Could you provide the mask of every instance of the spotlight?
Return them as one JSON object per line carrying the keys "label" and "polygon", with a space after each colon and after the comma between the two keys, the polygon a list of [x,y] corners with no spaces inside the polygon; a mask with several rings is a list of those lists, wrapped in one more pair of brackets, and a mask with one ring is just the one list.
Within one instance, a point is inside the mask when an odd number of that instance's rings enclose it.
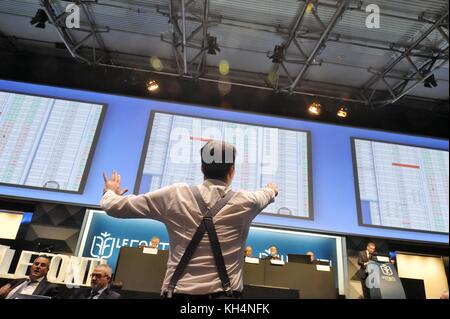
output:
{"label": "spotlight", "polygon": [[269,72],[266,80],[269,85],[273,87],[277,84],[278,78],[278,73],[274,70],[273,70]]}
{"label": "spotlight", "polygon": [[43,9],[38,9],[35,16],[31,19],[30,24],[34,25],[37,29],[38,28],[44,29],[46,25],[44,24],[49,20],[47,15]]}
{"label": "spotlight", "polygon": [[313,103],[309,105],[308,110],[310,113],[316,116],[320,115],[321,113],[321,104],[317,102],[313,102]]}
{"label": "spotlight", "polygon": [[156,56],[152,56],[150,59],[150,63],[154,70],[155,69],[157,71],[162,71],[164,68],[162,61],[157,57]]}
{"label": "spotlight", "polygon": [[315,9],[315,7],[313,3],[309,3],[306,10],[307,13],[312,13]]}
{"label": "spotlight", "polygon": [[348,115],[348,108],[344,106],[340,106],[338,109],[337,114],[338,117],[342,118],[346,118]]}
{"label": "spotlight", "polygon": [[155,80],[149,80],[151,81],[147,82],[147,90],[152,93],[158,90],[159,89],[159,85],[157,81]]}
{"label": "spotlight", "polygon": [[207,35],[207,53],[213,55],[215,55],[218,54],[216,53],[221,51],[217,43],[217,38],[212,36]]}
{"label": "spotlight", "polygon": [[226,60],[221,60],[219,64],[219,73],[223,76],[225,76],[229,74],[230,69],[230,65],[228,61]]}
{"label": "spotlight", "polygon": [[285,53],[285,49],[283,45],[276,45],[273,53],[269,58],[271,58],[273,63],[282,63],[284,59]]}
{"label": "spotlight", "polygon": [[437,82],[435,78],[434,74],[432,75],[426,79],[424,83],[424,87],[429,88],[433,88],[438,86]]}

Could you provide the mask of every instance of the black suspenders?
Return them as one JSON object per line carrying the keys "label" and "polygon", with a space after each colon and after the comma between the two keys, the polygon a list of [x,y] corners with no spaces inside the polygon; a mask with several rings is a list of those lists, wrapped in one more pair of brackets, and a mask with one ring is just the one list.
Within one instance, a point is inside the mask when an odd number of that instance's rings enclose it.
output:
{"label": "black suspenders", "polygon": [[209,238],[217,269],[222,285],[223,289],[230,298],[232,295],[230,280],[226,268],[221,248],[213,221],[214,216],[227,204],[234,194],[231,190],[215,204],[212,208],[208,210],[207,206],[202,197],[197,186],[191,186],[190,188],[196,200],[198,206],[203,216],[203,219],[197,229],[191,241],[187,247],[170,281],[166,297],[171,298],[174,290],[178,282],[184,274],[184,272],[197,248],[205,233],[207,233]]}

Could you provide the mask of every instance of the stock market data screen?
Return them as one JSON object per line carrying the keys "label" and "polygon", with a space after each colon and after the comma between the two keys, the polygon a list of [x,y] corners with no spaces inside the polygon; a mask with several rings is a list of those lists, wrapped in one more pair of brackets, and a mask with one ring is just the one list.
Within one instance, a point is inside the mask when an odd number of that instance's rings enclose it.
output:
{"label": "stock market data screen", "polygon": [[0,91],[0,184],[20,186],[78,193],[82,191],[98,133],[101,125],[104,109],[103,105],[38,96]]}
{"label": "stock market data screen", "polygon": [[359,139],[353,139],[354,160],[357,192],[359,204],[359,218],[363,225],[433,232],[448,233],[449,229],[449,151]]}
{"label": "stock market data screen", "polygon": [[253,191],[259,189],[271,181],[279,185],[279,195],[274,203],[268,206],[263,213],[303,218],[312,218],[310,150],[310,140],[308,132],[247,124],[157,112],[152,112],[148,131],[135,190],[135,193],[143,193],[179,182],[185,182],[192,185],[199,185],[202,181],[200,149],[210,140],[223,140],[236,146],[237,152],[235,167],[236,173],[232,186],[234,190],[243,189]]}

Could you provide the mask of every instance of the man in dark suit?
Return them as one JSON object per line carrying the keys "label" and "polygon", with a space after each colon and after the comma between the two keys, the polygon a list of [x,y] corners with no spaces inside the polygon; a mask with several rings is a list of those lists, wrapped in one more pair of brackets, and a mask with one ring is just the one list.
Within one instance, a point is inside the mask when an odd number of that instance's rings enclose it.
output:
{"label": "man in dark suit", "polygon": [[310,251],[309,251],[305,254],[307,255],[311,258],[310,259],[311,264],[316,265],[318,264],[318,262],[315,258],[315,256],[314,252]]}
{"label": "man in dark suit", "polygon": [[96,267],[95,268],[91,275],[92,279],[91,280],[92,289],[83,289],[85,288],[78,289],[71,295],[70,299],[117,299],[121,298],[121,295],[110,288],[110,284],[112,279],[112,270],[109,266],[105,264],[101,264]]}
{"label": "man in dark suit", "polygon": [[278,254],[278,250],[276,246],[275,245],[271,245],[269,249],[270,255],[269,255],[262,259],[276,260],[280,260],[280,256]]}
{"label": "man in dark suit", "polygon": [[366,247],[366,250],[360,251],[358,257],[358,264],[360,268],[358,273],[361,281],[363,292],[364,298],[366,299],[370,299],[370,294],[365,282],[366,279],[368,275],[366,271],[366,270],[368,263],[372,258],[376,251],[376,247],[375,243],[371,242],[369,242]]}
{"label": "man in dark suit", "polygon": [[44,256],[39,256],[34,259],[29,276],[26,278],[15,280],[7,284],[0,288],[0,298],[9,299],[15,299],[19,297],[19,295],[36,295],[45,296],[53,298],[58,294],[58,286],[47,281],[46,277],[50,264],[50,257]]}

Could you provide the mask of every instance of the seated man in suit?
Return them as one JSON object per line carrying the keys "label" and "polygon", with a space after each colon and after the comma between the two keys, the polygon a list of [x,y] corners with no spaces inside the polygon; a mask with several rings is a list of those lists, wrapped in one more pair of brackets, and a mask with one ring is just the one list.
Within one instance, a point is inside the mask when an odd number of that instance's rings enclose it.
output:
{"label": "seated man in suit", "polygon": [[315,265],[317,264],[317,260],[315,258],[315,254],[311,251],[309,251],[305,254],[309,256],[310,256],[310,260],[311,264]]}
{"label": "seated man in suit", "polygon": [[58,293],[58,286],[47,281],[46,276],[50,266],[50,257],[41,255],[35,258],[33,262],[29,276],[26,278],[14,280],[0,288],[0,298],[11,299],[15,299],[19,297],[19,295],[37,295],[55,298]]}
{"label": "seated man in suit", "polygon": [[110,284],[112,279],[112,271],[111,267],[105,264],[101,264],[94,268],[94,270],[91,275],[92,278],[91,281],[92,288],[90,289],[81,288],[76,290],[69,299],[118,299],[122,296],[110,288]]}
{"label": "seated man in suit", "polygon": [[150,247],[153,248],[157,249],[159,248],[160,238],[156,236],[153,236],[150,242]]}
{"label": "seated man in suit", "polygon": [[270,260],[274,259],[276,260],[280,260],[280,256],[279,258],[277,247],[275,245],[271,245],[269,249],[270,255],[269,255],[264,259],[268,259]]}
{"label": "seated man in suit", "polygon": [[366,268],[369,262],[372,258],[376,251],[376,247],[375,243],[371,242],[369,242],[366,247],[366,250],[360,251],[358,257],[358,264],[360,267],[359,272],[359,276],[361,281],[363,292],[364,298],[369,300],[370,296],[369,291],[366,285],[365,281],[367,277],[367,275]]}

